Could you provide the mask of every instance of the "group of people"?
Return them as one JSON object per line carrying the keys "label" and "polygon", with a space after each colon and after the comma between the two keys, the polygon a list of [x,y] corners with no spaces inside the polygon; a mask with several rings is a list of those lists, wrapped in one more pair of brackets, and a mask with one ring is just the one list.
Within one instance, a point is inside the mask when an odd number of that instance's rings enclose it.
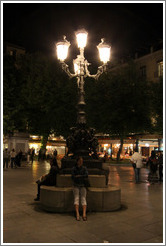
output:
{"label": "group of people", "polygon": [[12,151],[8,151],[7,147],[3,152],[3,168],[9,169],[8,168],[10,164],[11,169],[12,168],[15,168],[13,167],[17,168],[18,167],[16,166],[21,167],[22,154],[23,154],[21,150],[21,148],[17,153],[14,148],[13,150],[12,148]]}
{"label": "group of people", "polygon": [[[79,205],[79,196],[81,196],[81,202],[83,210],[82,218],[84,222],[85,221],[87,220],[86,212],[87,204],[86,198],[87,190],[86,183],[87,185],[88,173],[87,169],[83,164],[83,158],[79,156],[76,160],[76,164],[72,169],[72,173],[71,177],[73,182],[74,205],[75,206],[76,220],[80,222]],[[37,185],[37,197],[33,200],[37,201],[41,200],[40,199],[40,187],[43,185],[52,186],[56,185],[56,178],[57,174],[59,171],[59,169],[56,156],[56,151],[53,156],[50,160],[50,165],[51,167],[48,174],[44,175],[38,180],[36,181]]]}
{"label": "group of people", "polygon": [[[57,157],[57,151],[55,148],[54,151],[50,151],[45,149],[41,149],[40,147],[39,151],[36,151],[36,153],[38,161],[44,160],[48,160],[52,158],[53,155],[56,155]],[[32,162],[32,164],[35,156],[35,150],[36,149],[32,148],[28,150],[27,156],[27,160],[28,162]]]}
{"label": "group of people", "polygon": [[54,151],[50,150],[52,151],[44,149],[40,149],[38,153],[38,161],[43,160],[49,160],[49,159],[53,157],[51,156],[57,156],[57,151],[55,148]]}
{"label": "group of people", "polygon": [[[147,160],[146,167],[148,167],[149,168],[148,181],[153,184],[154,183],[159,181],[162,182],[163,180],[163,155],[161,151],[158,152],[158,157],[157,159],[156,154],[154,150],[153,152],[152,150],[151,155]],[[140,183],[140,169],[141,169],[143,165],[142,162],[142,158],[141,154],[139,154],[137,149],[135,149],[134,153],[131,157],[130,162],[131,160],[134,169],[135,175],[135,183]],[[158,175],[157,173],[158,170]]]}

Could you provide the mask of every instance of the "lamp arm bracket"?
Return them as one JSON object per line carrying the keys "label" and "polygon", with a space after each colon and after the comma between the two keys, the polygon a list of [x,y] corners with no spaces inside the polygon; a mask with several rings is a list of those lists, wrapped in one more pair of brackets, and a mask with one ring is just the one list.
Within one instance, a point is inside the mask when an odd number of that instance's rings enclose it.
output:
{"label": "lamp arm bracket", "polygon": [[97,73],[93,75],[91,75],[87,67],[88,66],[85,66],[86,76],[87,78],[87,76],[95,79],[98,80],[98,79],[102,73],[104,73],[106,70],[106,64],[102,64],[104,65],[98,67]]}
{"label": "lamp arm bracket", "polygon": [[77,74],[74,74],[70,73],[68,66],[65,62],[61,62],[62,68],[67,74],[68,75],[70,79],[77,76],[75,75]]}

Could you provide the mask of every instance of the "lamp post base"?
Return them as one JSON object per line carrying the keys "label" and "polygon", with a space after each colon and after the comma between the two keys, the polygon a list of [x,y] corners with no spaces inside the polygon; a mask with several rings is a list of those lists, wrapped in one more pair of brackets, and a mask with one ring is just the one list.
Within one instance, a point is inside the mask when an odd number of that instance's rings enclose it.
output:
{"label": "lamp post base", "polygon": [[86,124],[77,124],[77,126],[75,127],[70,128],[71,132],[71,135],[69,135],[66,141],[68,151],[66,155],[68,158],[68,156],[72,156],[73,159],[77,158],[78,156],[82,156],[84,160],[85,159],[98,159],[97,150],[98,145],[98,141],[96,137],[94,136],[95,132],[95,129],[93,128],[88,128],[87,129]]}
{"label": "lamp post base", "polygon": [[108,181],[108,178],[109,170],[103,168],[103,165],[97,154],[98,141],[96,137],[94,136],[95,134],[95,129],[93,128],[88,128],[87,129],[86,124],[79,124],[77,122],[77,126],[75,127],[70,128],[71,131],[71,135],[67,138],[66,142],[68,149],[68,151],[66,155],[61,161],[61,174],[71,174],[72,168],[76,164],[76,160],[79,155],[83,158],[83,162],[86,167],[87,167],[88,171],[89,174],[100,175],[105,175],[106,177],[106,185]]}

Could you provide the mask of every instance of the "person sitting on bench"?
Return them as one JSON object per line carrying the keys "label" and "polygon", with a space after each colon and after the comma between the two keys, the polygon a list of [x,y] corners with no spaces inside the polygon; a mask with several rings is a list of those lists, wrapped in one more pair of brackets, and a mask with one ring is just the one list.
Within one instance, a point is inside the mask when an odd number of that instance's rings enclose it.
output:
{"label": "person sitting on bench", "polygon": [[59,169],[55,155],[54,157],[50,159],[50,163],[51,167],[49,173],[44,175],[40,177],[40,179],[36,181],[37,185],[38,185],[37,189],[38,189],[37,197],[33,200],[38,201],[40,200],[40,188],[42,185],[51,186],[55,186],[56,184],[56,178],[58,171],[59,173]]}

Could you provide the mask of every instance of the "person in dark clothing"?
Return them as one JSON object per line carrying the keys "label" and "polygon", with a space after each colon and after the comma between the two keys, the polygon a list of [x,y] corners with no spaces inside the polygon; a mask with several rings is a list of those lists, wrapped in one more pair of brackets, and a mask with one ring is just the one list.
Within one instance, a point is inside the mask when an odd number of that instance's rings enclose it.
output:
{"label": "person in dark clothing", "polygon": [[38,161],[40,161],[42,156],[42,152],[40,148],[38,156]]}
{"label": "person in dark clothing", "polygon": [[16,165],[19,167],[21,167],[22,153],[21,148],[15,158]]}
{"label": "person in dark clothing", "polygon": [[57,150],[55,149],[53,153],[54,156],[57,157]]}
{"label": "person in dark clothing", "polygon": [[15,161],[15,165],[18,166],[19,166],[19,158],[18,154],[16,154]]}
{"label": "person in dark clothing", "polygon": [[76,165],[72,168],[72,176],[71,176],[73,181],[73,185],[74,203],[76,215],[76,220],[78,221],[80,220],[79,209],[79,193],[81,196],[81,202],[83,209],[83,213],[82,217],[85,222],[87,220],[86,211],[87,206],[86,195],[87,191],[85,185],[85,179],[89,178],[88,177],[88,172],[86,167],[84,166],[83,165],[83,159],[82,157],[78,157],[76,161]]}
{"label": "person in dark clothing", "polygon": [[58,171],[59,173],[59,168],[57,163],[56,158],[52,158],[50,161],[51,168],[50,169],[49,173],[45,175],[44,175],[38,180],[36,182],[38,186],[38,190],[37,197],[33,200],[38,201],[40,200],[40,188],[42,185],[51,186],[55,186],[56,184],[56,178]]}
{"label": "person in dark clothing", "polygon": [[31,159],[33,165],[33,162],[35,151],[33,147],[31,150]]}
{"label": "person in dark clothing", "polygon": [[161,151],[160,150],[158,159],[159,167],[159,181],[162,182],[163,180],[163,155]]}
{"label": "person in dark clothing", "polygon": [[153,152],[152,150],[151,155],[149,159],[149,161],[150,171],[148,177],[148,181],[153,184],[154,182],[158,182],[157,169],[158,164],[158,160],[156,159],[156,155],[154,150]]}

